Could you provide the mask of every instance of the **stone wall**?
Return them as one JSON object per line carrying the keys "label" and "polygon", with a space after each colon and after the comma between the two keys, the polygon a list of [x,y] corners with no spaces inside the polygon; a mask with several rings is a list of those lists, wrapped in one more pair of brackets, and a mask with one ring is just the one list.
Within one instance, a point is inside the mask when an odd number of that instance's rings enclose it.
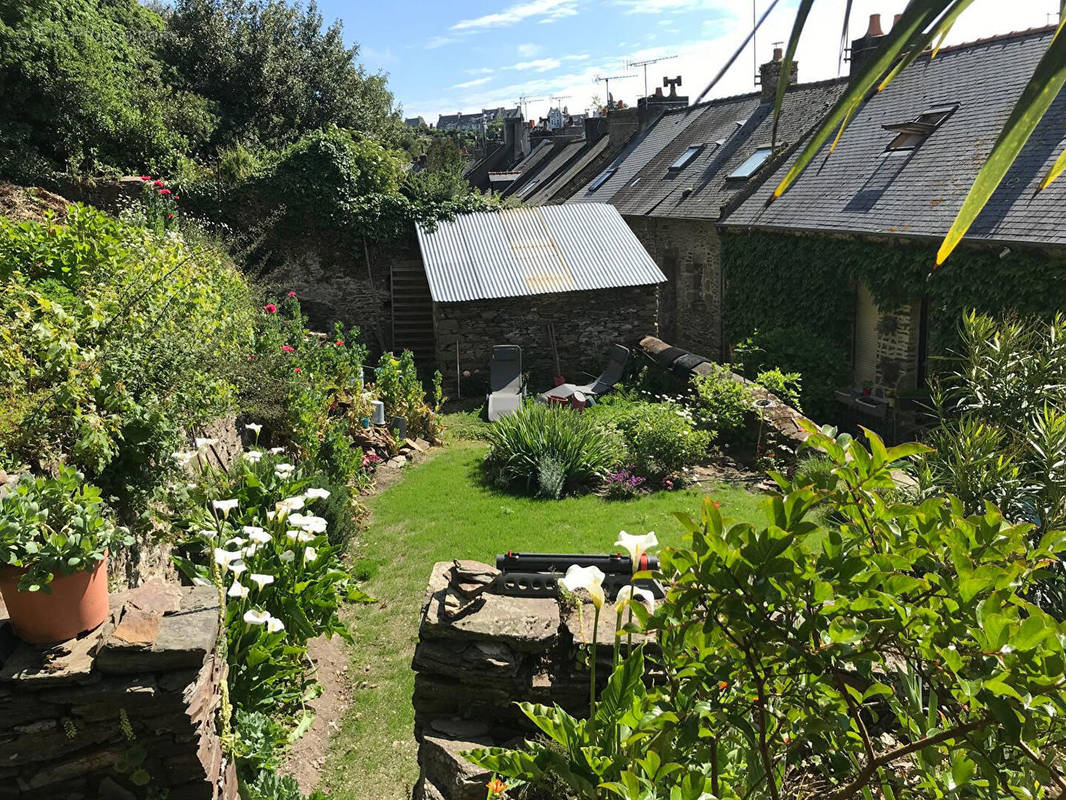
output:
{"label": "stone wall", "polygon": [[530,391],[543,391],[552,385],[551,378],[556,372],[547,323],[553,322],[562,372],[570,380],[576,382],[589,380],[582,370],[597,376],[604,366],[609,344],[635,345],[643,335],[657,331],[657,286],[640,286],[617,289],[549,294],[507,299],[434,304],[437,362],[450,394],[455,390],[457,368],[456,342],[459,346],[459,372],[468,371],[475,380],[480,376],[486,386],[492,347],[498,344],[516,344],[523,349],[523,370],[530,375]]}
{"label": "stone wall", "polygon": [[626,222],[669,280],[661,289],[659,328],[662,336],[668,340],[693,351],[706,354],[716,359],[725,357],[722,335],[722,278],[720,242],[715,223],[710,221],[626,216]]}
{"label": "stone wall", "polygon": [[889,397],[895,397],[900,391],[913,390],[918,384],[921,318],[920,304],[916,303],[889,310],[879,309],[876,349],[875,374],[875,388],[883,388]]}
{"label": "stone wall", "polygon": [[[559,705],[577,717],[587,713],[588,675],[576,666],[575,645],[591,644],[594,614],[591,604],[579,608],[565,605],[555,598],[515,598],[483,591],[497,573],[493,567],[476,562],[440,562],[434,566],[423,605],[418,644],[413,657],[415,733],[419,746],[420,775],[414,791],[414,800],[483,800],[490,775],[461,757],[461,751],[490,746],[515,746],[536,731],[513,703],[520,701]],[[605,684],[610,672],[614,620],[612,614],[602,614],[597,652],[598,674]]]}
{"label": "stone wall", "polygon": [[163,796],[171,800],[229,800],[238,796],[234,765],[224,763],[217,723],[220,684],[225,680],[225,664],[214,654],[218,632],[218,596],[215,587],[183,587],[156,581],[112,598],[113,617],[91,633],[50,648],[33,647],[17,640],[6,620],[0,619],[0,800],[43,798],[130,800]]}

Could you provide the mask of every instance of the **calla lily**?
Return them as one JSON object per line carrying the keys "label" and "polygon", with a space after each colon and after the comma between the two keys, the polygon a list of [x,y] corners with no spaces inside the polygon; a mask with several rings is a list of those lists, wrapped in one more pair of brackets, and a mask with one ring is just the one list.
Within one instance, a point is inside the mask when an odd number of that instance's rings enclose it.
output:
{"label": "calla lily", "polygon": [[328,490],[320,488],[310,488],[305,491],[304,496],[309,500],[322,499],[326,499],[330,496],[330,492]]}
{"label": "calla lily", "polygon": [[242,552],[245,557],[251,557],[255,555],[259,549],[259,545],[253,543],[242,549]]}
{"label": "calla lily", "polygon": [[309,546],[304,548],[304,557],[305,561],[310,562],[314,561],[317,557],[317,551],[312,547]]}
{"label": "calla lily", "polygon": [[257,435],[261,432],[262,428],[262,424],[248,423],[244,427]]}
{"label": "calla lily", "polygon": [[631,535],[623,530],[619,532],[619,536],[614,545],[624,548],[628,553],[631,559],[632,569],[634,573],[640,570],[641,558],[649,549],[658,545],[657,537],[653,531],[643,535]]}
{"label": "calla lily", "polygon": [[262,459],[263,455],[262,451],[254,450],[250,450],[243,454],[244,459],[254,464],[259,462]]}
{"label": "calla lily", "polygon": [[589,593],[597,610],[601,609],[606,599],[602,586],[605,575],[597,566],[582,567],[576,564],[570,566],[562,580],[562,584],[568,591],[573,592],[583,589]]}
{"label": "calla lily", "polygon": [[295,557],[295,553],[291,550],[286,550],[280,554],[279,559],[284,563],[291,563]]}
{"label": "calla lily", "polygon": [[298,521],[292,521],[293,524],[305,531],[309,531],[315,533],[323,533],[327,530],[328,522],[324,518],[316,516],[304,516]]}
{"label": "calla lily", "polygon": [[270,617],[266,624],[268,633],[276,633],[284,630],[285,628],[284,623],[279,619],[275,617]]}
{"label": "calla lily", "polygon": [[235,575],[239,575],[247,570],[247,568],[243,560],[238,559],[234,561],[229,564],[229,570]]}
{"label": "calla lily", "polygon": [[278,514],[283,516],[290,513],[298,511],[304,507],[305,499],[302,495],[287,498],[276,503],[275,508]]}
{"label": "calla lily", "polygon": [[242,537],[232,537],[225,542],[225,546],[232,546],[243,547],[247,540]]}
{"label": "calla lily", "polygon": [[249,609],[243,616],[244,622],[251,625],[266,625],[272,617],[268,612],[255,609]]}
{"label": "calla lily", "polygon": [[269,453],[273,455],[278,455],[284,452],[284,447],[273,447],[275,448],[270,448]]}
{"label": "calla lily", "polygon": [[242,554],[240,551],[230,551],[220,548],[215,548],[214,553],[214,559],[216,563],[223,567],[227,567],[235,561],[240,559]]}
{"label": "calla lily", "polygon": [[648,590],[630,585],[626,585],[619,590],[615,600],[615,609],[617,614],[621,615],[624,609],[628,606],[630,602],[639,602],[644,604],[650,612],[654,612],[655,606],[654,595]]}
{"label": "calla lily", "polygon": [[213,446],[218,444],[218,440],[214,438],[195,438],[194,444],[197,451],[201,450],[209,446]]}
{"label": "calla lily", "polygon": [[287,463],[280,463],[275,466],[274,471],[277,478],[284,480],[291,476],[295,470],[295,466]]}
{"label": "calla lily", "polygon": [[239,503],[238,499],[229,499],[227,500],[216,500],[212,501],[212,506],[216,512],[221,512],[225,518],[230,511],[236,509]]}
{"label": "calla lily", "polygon": [[285,534],[288,539],[293,542],[296,542],[302,531],[296,530],[287,530]]}
{"label": "calla lily", "polygon": [[244,526],[243,531],[249,538],[250,540],[259,544],[265,544],[271,542],[271,536],[264,529],[254,526]]}
{"label": "calla lily", "polygon": [[261,590],[266,586],[274,583],[274,576],[266,574],[249,574],[248,578],[257,585],[258,589]]}
{"label": "calla lily", "polygon": [[241,584],[235,579],[227,592],[227,596],[234,598],[239,598],[241,599],[246,598],[249,592],[249,588]]}

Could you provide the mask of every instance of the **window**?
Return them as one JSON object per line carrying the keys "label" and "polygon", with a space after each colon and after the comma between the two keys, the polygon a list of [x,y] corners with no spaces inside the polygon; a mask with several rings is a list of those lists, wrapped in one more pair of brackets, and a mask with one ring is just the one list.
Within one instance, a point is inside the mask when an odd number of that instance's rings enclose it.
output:
{"label": "window", "polygon": [[636,177],[629,185],[630,188],[634,187],[641,181],[641,177]]}
{"label": "window", "polygon": [[703,144],[689,146],[668,168],[671,171],[681,170],[691,162],[702,150],[704,146]]}
{"label": "window", "polygon": [[609,179],[614,175],[617,170],[616,166],[606,170],[598,176],[590,186],[588,191],[591,193],[596,191]]}
{"label": "window", "polygon": [[747,179],[754,175],[765,162],[769,159],[773,152],[773,148],[769,146],[764,146],[758,148],[741,164],[727,177],[730,179]]}
{"label": "window", "polygon": [[958,104],[937,106],[932,108],[920,115],[914,120],[902,123],[886,124],[883,128],[898,134],[886,147],[886,152],[913,150],[922,144],[958,108]]}
{"label": "window", "polygon": [[534,179],[528,183],[524,186],[520,188],[516,194],[520,197],[524,197],[530,193],[539,183],[541,179]]}

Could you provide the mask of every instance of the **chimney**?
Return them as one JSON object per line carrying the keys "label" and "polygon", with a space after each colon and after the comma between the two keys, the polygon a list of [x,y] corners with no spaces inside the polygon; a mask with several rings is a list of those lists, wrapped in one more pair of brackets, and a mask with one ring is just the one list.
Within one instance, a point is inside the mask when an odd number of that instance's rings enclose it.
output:
{"label": "chimney", "polygon": [[[881,27],[881,14],[871,14],[867,31],[861,38],[852,41],[850,55],[850,74],[852,78],[856,77],[869,62],[876,52],[885,34]],[[895,20],[898,21],[898,14]]]}
{"label": "chimney", "polygon": [[[682,85],[682,79],[680,75],[673,78],[664,75],[662,87],[656,87],[654,93],[646,97],[639,98],[637,106],[641,130],[647,128],[665,112],[670,109],[687,107],[688,103],[688,97],[677,94],[677,87]],[[670,88],[670,95],[665,94],[662,88]]]}
{"label": "chimney", "polygon": [[790,67],[790,74],[786,77],[782,76],[783,54],[782,48],[774,47],[773,58],[770,62],[765,63],[760,66],[760,73],[761,97],[762,102],[772,102],[776,96],[778,85],[781,80],[786,80],[788,85],[792,85],[798,82],[798,62],[793,61]]}
{"label": "chimney", "polygon": [[509,118],[504,120],[504,143],[510,152],[512,158],[516,163],[530,153],[530,131],[522,118]]}

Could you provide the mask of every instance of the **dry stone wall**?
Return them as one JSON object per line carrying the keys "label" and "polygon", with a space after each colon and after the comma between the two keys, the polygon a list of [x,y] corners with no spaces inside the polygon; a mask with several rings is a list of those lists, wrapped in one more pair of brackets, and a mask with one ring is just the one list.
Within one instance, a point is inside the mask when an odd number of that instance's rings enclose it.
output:
{"label": "dry stone wall", "polygon": [[154,581],[112,598],[112,617],[95,631],[47,649],[19,642],[6,620],[0,619],[0,800],[60,798],[67,800],[132,800],[163,796],[171,800],[230,800],[238,796],[234,765],[225,763],[217,723],[220,689],[227,669],[215,652],[218,635],[218,596],[215,587],[186,587]]}

